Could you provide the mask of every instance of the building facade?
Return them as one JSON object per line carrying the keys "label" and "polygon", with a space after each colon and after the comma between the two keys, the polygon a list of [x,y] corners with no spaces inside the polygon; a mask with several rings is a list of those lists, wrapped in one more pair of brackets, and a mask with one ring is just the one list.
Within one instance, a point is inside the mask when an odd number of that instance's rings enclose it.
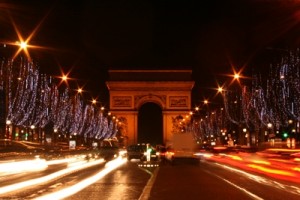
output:
{"label": "building facade", "polygon": [[138,116],[139,110],[144,104],[149,102],[157,104],[162,109],[163,131],[163,143],[167,143],[174,132],[173,121],[176,116],[183,115],[191,111],[191,92],[195,82],[192,79],[192,70],[109,70],[109,81],[105,82],[109,91],[110,101],[110,112],[118,118],[122,118],[124,123],[126,123],[124,127],[123,134],[127,139],[126,141],[126,145],[137,143],[138,133]]}

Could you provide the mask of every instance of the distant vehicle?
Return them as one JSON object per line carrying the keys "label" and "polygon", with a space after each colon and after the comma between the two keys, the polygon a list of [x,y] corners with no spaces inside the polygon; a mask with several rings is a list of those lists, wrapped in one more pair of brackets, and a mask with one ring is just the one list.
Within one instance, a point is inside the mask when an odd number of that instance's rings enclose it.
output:
{"label": "distant vehicle", "polygon": [[178,161],[181,160],[191,161],[197,163],[199,162],[199,157],[195,155],[197,151],[198,148],[193,136],[192,133],[175,133],[167,147],[167,151],[165,154],[166,161],[167,160],[173,164]]}
{"label": "distant vehicle", "polygon": [[[143,144],[134,144],[127,147],[127,158],[128,160],[135,159],[140,159],[140,161],[148,161],[146,160],[153,161],[158,161],[158,153],[155,149],[155,148],[148,144],[141,143]],[[148,155],[148,159],[147,157]]]}
{"label": "distant vehicle", "polygon": [[110,160],[119,156],[120,151],[122,150],[119,146],[118,141],[110,139],[105,139],[103,140],[98,143],[100,144],[94,147],[94,148],[88,156],[90,157],[88,158],[103,158],[106,160]]}
{"label": "distant vehicle", "polygon": [[157,145],[156,150],[159,154],[158,153],[159,159],[159,160],[163,162],[166,161],[166,157],[167,149],[165,146],[160,146],[162,145],[158,146]]}

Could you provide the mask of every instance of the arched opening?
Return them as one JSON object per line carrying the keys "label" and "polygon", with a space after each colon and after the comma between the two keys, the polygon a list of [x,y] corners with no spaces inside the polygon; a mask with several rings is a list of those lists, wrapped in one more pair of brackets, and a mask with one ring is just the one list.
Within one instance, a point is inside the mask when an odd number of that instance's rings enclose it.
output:
{"label": "arched opening", "polygon": [[162,109],[157,104],[151,102],[147,103],[146,103],[140,107],[138,115],[138,143],[149,143],[154,146],[158,144],[162,144],[163,142],[163,124]]}

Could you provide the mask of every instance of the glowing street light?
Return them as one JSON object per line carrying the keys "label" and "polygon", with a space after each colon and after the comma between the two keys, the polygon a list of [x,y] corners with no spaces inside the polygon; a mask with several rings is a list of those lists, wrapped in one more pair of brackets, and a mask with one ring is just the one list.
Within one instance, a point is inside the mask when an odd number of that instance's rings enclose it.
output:
{"label": "glowing street light", "polygon": [[26,50],[28,45],[27,46],[27,42],[23,41],[22,40],[19,44],[20,48],[24,50]]}
{"label": "glowing street light", "polygon": [[10,125],[13,123],[9,120],[7,120],[6,123],[7,127],[6,125],[6,137],[10,138],[11,136],[11,130],[10,132],[11,128]]}
{"label": "glowing street light", "polygon": [[31,125],[30,127],[32,131],[31,130],[30,138],[32,142],[34,139],[34,129],[36,128],[35,125]]}
{"label": "glowing street light", "polygon": [[218,92],[221,93],[225,90],[221,87],[218,87]]}
{"label": "glowing street light", "polygon": [[78,94],[82,94],[83,90],[82,88],[78,88],[77,90]]}
{"label": "glowing street light", "polygon": [[68,78],[66,75],[63,75],[62,77],[62,81],[65,81],[66,82]]}
{"label": "glowing street light", "polygon": [[272,128],[272,124],[270,123],[267,124],[268,129],[271,129]]}
{"label": "glowing street light", "polygon": [[241,76],[237,73],[235,74],[234,74],[233,78],[234,76],[234,79],[238,80],[240,77]]}
{"label": "glowing street light", "polygon": [[68,86],[68,80],[72,79],[68,77],[70,76],[68,76],[70,72],[69,71],[66,75],[63,71],[62,74],[62,75],[56,78],[60,78],[61,80],[59,84],[59,87],[64,81],[66,84],[68,88],[69,84]]}

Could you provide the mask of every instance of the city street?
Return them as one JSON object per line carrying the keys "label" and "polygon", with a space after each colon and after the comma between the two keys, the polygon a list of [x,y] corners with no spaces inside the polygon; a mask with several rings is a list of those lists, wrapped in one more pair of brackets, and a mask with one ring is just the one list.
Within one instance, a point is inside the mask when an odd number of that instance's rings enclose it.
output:
{"label": "city street", "polygon": [[204,200],[300,200],[300,1],[258,1],[254,0],[200,1],[75,1],[0,0],[0,26],[0,200]]}
{"label": "city street", "polygon": [[[297,159],[276,158],[262,153],[249,153],[212,154],[205,152],[200,154],[201,160],[199,164],[183,161],[176,162],[173,166],[169,163],[161,162],[158,167],[152,163],[135,160],[127,161],[127,158],[118,158],[108,162],[101,159],[89,160],[89,161],[79,158],[45,161],[47,165],[42,165],[43,160],[39,165],[44,167],[29,171],[24,170],[7,172],[3,172],[4,167],[1,168],[1,176],[0,199],[67,199],[71,200],[82,199],[131,199],[142,200],[151,199],[230,199],[300,199],[299,171]],[[37,160],[34,165],[38,166]],[[266,164],[273,161],[271,165]],[[6,163],[1,163],[2,167]]]}

